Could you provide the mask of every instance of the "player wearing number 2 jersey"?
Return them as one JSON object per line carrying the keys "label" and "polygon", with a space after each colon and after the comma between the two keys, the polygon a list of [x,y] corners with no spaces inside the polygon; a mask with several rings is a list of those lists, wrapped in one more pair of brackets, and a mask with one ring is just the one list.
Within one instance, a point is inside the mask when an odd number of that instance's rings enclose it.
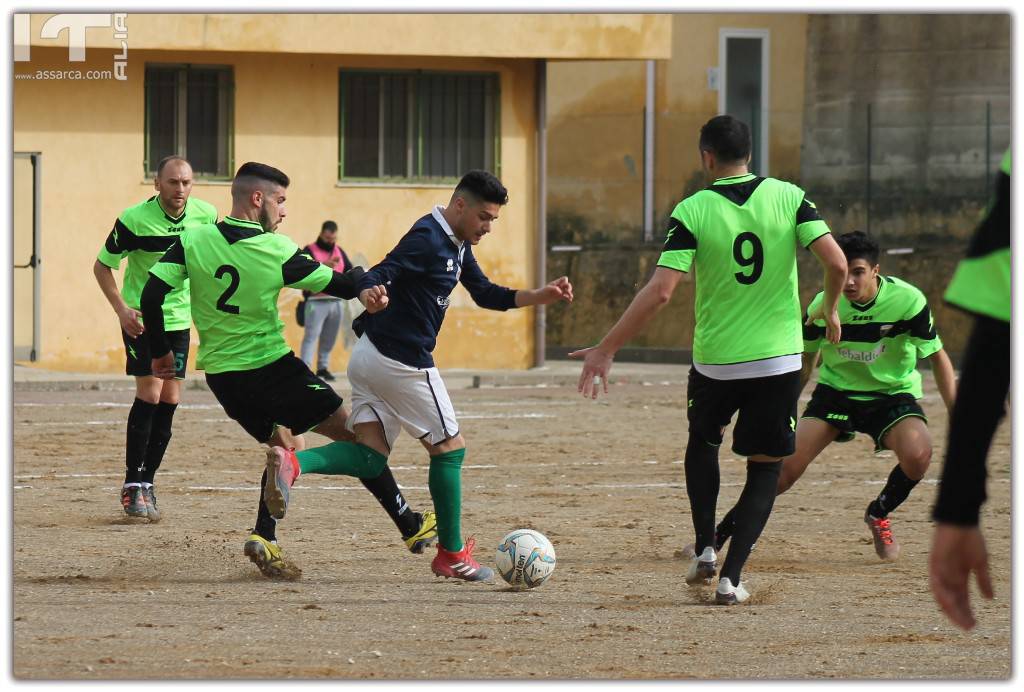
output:
{"label": "player wearing number 2 jersey", "polygon": [[[285,216],[285,195],[290,179],[282,172],[265,164],[247,163],[239,169],[232,184],[233,212],[221,222],[187,230],[153,267],[142,295],[142,310],[150,336],[154,375],[165,378],[173,375],[173,362],[164,332],[161,307],[166,295],[189,279],[191,286],[193,319],[200,337],[197,367],[206,371],[207,383],[229,416],[236,420],[257,441],[279,447],[302,446],[300,435],[310,429],[336,440],[351,440],[341,398],[292,353],[284,339],[277,304],[278,293],[286,286],[348,298],[356,297],[361,268],[338,274],[304,254],[292,240],[273,232]],[[360,450],[354,450],[362,471],[357,474],[390,514],[413,552],[419,552],[437,536],[433,514],[421,515],[410,510],[388,468]],[[261,495],[256,524],[243,550],[266,576],[294,578],[301,572],[285,560],[276,542],[276,520],[284,516],[274,503],[281,498]],[[384,287],[375,287],[366,298],[367,309],[373,313],[387,305]],[[337,474],[337,468],[323,463],[303,465],[302,472]],[[281,486],[265,472],[262,486],[274,491]],[[299,467],[287,471],[299,475]]]}
{"label": "player wearing number 2 jersey", "polygon": [[770,515],[782,458],[793,452],[795,420],[803,344],[797,284],[796,251],[798,246],[809,248],[825,269],[825,297],[822,311],[830,341],[839,340],[837,305],[846,272],[846,261],[816,209],[800,188],[776,179],[758,177],[748,171],[752,141],[748,126],[728,115],[714,117],[701,128],[699,147],[703,169],[710,185],[680,203],[672,213],[667,238],[655,273],[600,344],[569,355],[585,359],[578,389],[586,396],[597,396],[596,379],[605,381],[615,353],[643,328],[670,299],[684,273],[696,268],[695,329],[692,366],[687,390],[689,437],[685,458],[686,483],[696,535],[695,550],[686,579],[689,584],[710,583],[718,567],[714,546],[715,512],[719,487],[718,449],[725,426],[738,411],[732,450],[748,458],[746,483],[737,505],[736,528],[716,592],[716,603],[733,604],[747,600],[749,593],[740,581],[740,571]]}

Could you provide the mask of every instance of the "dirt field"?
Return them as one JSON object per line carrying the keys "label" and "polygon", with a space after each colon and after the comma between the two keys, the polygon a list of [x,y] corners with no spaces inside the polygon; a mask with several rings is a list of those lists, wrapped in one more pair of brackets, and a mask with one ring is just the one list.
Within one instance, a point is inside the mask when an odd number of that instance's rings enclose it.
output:
{"label": "dirt field", "polygon": [[[531,592],[512,592],[502,584],[464,584],[436,579],[429,570],[429,556],[407,554],[387,516],[353,478],[302,476],[279,531],[280,544],[305,573],[299,582],[267,582],[240,552],[254,518],[263,454],[205,391],[187,388],[157,485],[164,518],[160,524],[129,523],[118,507],[125,419],[133,396],[129,381],[114,391],[14,391],[14,675],[21,679],[236,678],[464,679],[471,678],[567,679],[1006,678],[1010,675],[1010,429],[1004,424],[995,443],[984,521],[998,600],[978,603],[979,628],[965,635],[942,618],[929,593],[926,564],[931,531],[928,516],[945,441],[946,413],[929,379],[925,402],[937,448],[928,478],[893,516],[894,533],[904,548],[898,564],[878,562],[861,516],[896,460],[872,456],[868,438],[830,447],[792,491],[782,496],[743,576],[754,595],[750,605],[728,608],[709,606],[712,589],[686,587],[680,547],[692,539],[681,462],[686,441],[681,384],[620,385],[598,403],[582,400],[571,387],[457,389],[451,392],[469,445],[464,476],[464,530],[477,536],[481,561],[492,565],[494,548],[505,531],[526,526],[545,532],[558,550],[558,566],[549,583]],[[390,461],[413,506],[428,507],[427,462],[421,446],[404,436]],[[744,476],[744,464],[724,450],[719,516],[737,498]]]}

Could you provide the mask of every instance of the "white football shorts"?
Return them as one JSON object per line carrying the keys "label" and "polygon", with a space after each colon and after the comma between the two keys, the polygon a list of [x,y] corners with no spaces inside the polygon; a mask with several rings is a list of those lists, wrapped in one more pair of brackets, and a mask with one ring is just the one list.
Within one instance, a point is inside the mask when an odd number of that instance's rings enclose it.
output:
{"label": "white football shorts", "polygon": [[433,446],[458,435],[459,427],[449,395],[437,368],[416,368],[383,356],[364,333],[354,346],[347,369],[347,375],[351,389],[351,412],[347,425],[351,431],[356,424],[378,422],[383,426],[389,449],[393,447],[401,428],[417,439],[427,439]]}

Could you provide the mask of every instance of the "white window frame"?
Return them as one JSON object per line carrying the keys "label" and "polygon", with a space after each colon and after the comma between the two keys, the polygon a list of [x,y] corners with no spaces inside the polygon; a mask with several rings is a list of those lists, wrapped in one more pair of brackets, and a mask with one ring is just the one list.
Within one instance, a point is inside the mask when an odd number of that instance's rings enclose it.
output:
{"label": "white window frame", "polygon": [[719,71],[718,114],[726,114],[726,103],[728,72],[727,57],[727,42],[729,38],[761,38],[761,57],[762,61],[761,72],[761,86],[762,90],[760,128],[761,136],[758,146],[760,165],[756,174],[767,177],[770,173],[769,161],[770,119],[770,29],[731,28],[719,28]]}

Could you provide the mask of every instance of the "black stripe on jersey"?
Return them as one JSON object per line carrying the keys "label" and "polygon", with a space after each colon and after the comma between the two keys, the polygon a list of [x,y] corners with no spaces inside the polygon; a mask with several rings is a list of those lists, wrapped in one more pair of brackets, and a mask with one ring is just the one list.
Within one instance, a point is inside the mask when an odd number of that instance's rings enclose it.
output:
{"label": "black stripe on jersey", "polygon": [[305,253],[301,250],[297,250],[282,266],[283,281],[286,286],[302,280],[308,276],[320,266],[320,263],[312,259],[308,253]]}
{"label": "black stripe on jersey", "polygon": [[797,212],[796,221],[797,225],[813,221],[820,221],[822,219],[816,207],[805,197],[798,208]]}
{"label": "black stripe on jersey", "polygon": [[[807,316],[805,312],[805,322],[803,326],[803,339],[806,341],[814,341],[825,337],[826,331],[825,326],[819,326],[813,323],[809,324],[806,323]],[[842,336],[845,338],[846,334],[844,327]]]}
{"label": "black stripe on jersey", "polygon": [[972,238],[967,251],[967,258],[974,258],[983,256],[1010,246],[1010,196],[1011,192],[1010,177],[1004,173],[1000,172],[997,178],[996,196],[991,207]]}
{"label": "black stripe on jersey", "polygon": [[105,250],[115,256],[134,248],[125,247],[135,236],[124,224],[118,217],[105,243]]}
{"label": "black stripe on jersey", "polygon": [[667,237],[662,251],[670,251],[696,249],[698,245],[693,234],[681,221],[673,217],[670,221]]}
{"label": "black stripe on jersey", "polygon": [[229,245],[239,241],[257,236],[263,233],[262,228],[258,229],[245,226],[240,226],[221,221],[216,226]]}
{"label": "black stripe on jersey", "polygon": [[139,251],[164,253],[177,239],[177,235],[136,235],[118,218],[105,245],[106,249],[113,254],[119,254],[123,252]]}
{"label": "black stripe on jersey", "polygon": [[907,333],[913,337],[927,340],[935,338],[936,334],[928,305],[911,318],[894,322],[878,322],[859,324],[842,324],[842,341],[866,343],[876,343],[885,338],[891,338]]}
{"label": "black stripe on jersey", "polygon": [[741,206],[749,199],[760,184],[764,181],[764,177],[756,177],[749,181],[741,183],[718,185],[712,185],[707,188],[725,197],[736,205]]}
{"label": "black stripe on jersey", "polygon": [[159,261],[164,262],[185,265],[185,258],[183,246],[180,242],[174,242],[168,250],[164,254]]}

